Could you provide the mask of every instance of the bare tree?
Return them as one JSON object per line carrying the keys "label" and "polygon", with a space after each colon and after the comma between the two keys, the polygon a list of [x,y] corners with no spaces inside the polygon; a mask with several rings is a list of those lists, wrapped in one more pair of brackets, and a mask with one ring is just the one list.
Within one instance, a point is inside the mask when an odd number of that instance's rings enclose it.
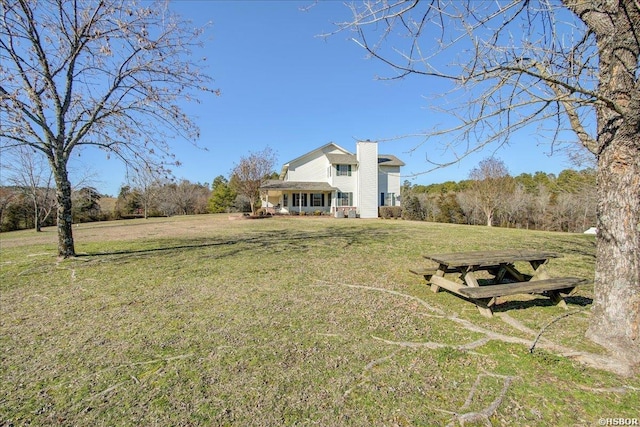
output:
{"label": "bare tree", "polygon": [[150,210],[158,199],[163,184],[168,183],[167,179],[162,176],[159,171],[148,166],[137,168],[132,178],[133,187],[138,190],[143,211],[144,217],[146,220],[148,218]]}
{"label": "bare tree", "polygon": [[466,224],[470,224],[475,225],[480,223],[482,214],[479,211],[479,205],[477,202],[477,198],[471,190],[467,190],[456,193],[456,197],[457,201],[463,212],[466,220]]}
{"label": "bare tree", "polygon": [[513,192],[505,201],[501,209],[504,215],[507,226],[517,225],[521,223],[522,216],[526,210],[527,204],[532,197],[528,194],[527,194],[522,184],[515,183]]}
{"label": "bare tree", "polygon": [[537,229],[550,229],[550,211],[552,195],[549,189],[544,184],[538,184],[537,192],[532,202],[531,207],[532,218]]}
{"label": "bare tree", "polygon": [[418,199],[422,208],[424,212],[424,216],[426,221],[435,221],[440,214],[439,206],[433,198],[426,194],[419,194]]}
{"label": "bare tree", "polygon": [[191,49],[199,44],[200,29],[193,29],[190,24],[168,10],[164,2],[139,3],[128,0],[100,0],[81,2],[66,0],[3,0],[0,4],[0,112],[3,122],[0,128],[0,150],[10,150],[20,146],[27,146],[44,153],[53,172],[57,192],[58,254],[62,257],[74,256],[75,250],[72,232],[71,186],[68,175],[68,162],[72,153],[83,147],[97,147],[131,165],[144,165],[152,168],[176,162],[167,143],[172,135],[194,140],[198,133],[197,127],[179,106],[182,101],[196,99],[194,94],[210,90],[205,87],[210,79],[199,71],[199,60],[191,55]]}
{"label": "bare tree", "polygon": [[471,180],[471,192],[475,197],[476,203],[485,216],[487,226],[492,226],[494,221],[494,216],[497,210],[501,208],[506,204],[508,199],[514,192],[514,183],[509,174],[506,166],[504,162],[494,157],[490,157],[481,161],[477,167],[471,170],[469,177]]}
{"label": "bare tree", "polygon": [[598,189],[597,252],[593,316],[586,336],[610,350],[630,366],[640,366],[640,219],[640,45],[640,8],[637,0],[602,1],[598,0],[462,1],[376,0],[351,4],[353,19],[340,28],[355,30],[357,41],[370,55],[383,61],[397,71],[396,78],[412,75],[444,79],[439,88],[446,87],[446,81],[457,94],[443,98],[453,102],[460,99],[461,105],[445,105],[459,120],[459,125],[452,129],[437,129],[429,134],[429,138],[443,137],[443,143],[455,153],[454,161],[491,143],[501,145],[509,142],[515,132],[538,123],[537,135],[552,142],[552,149],[559,147],[568,130],[574,131],[571,143],[576,142],[596,156]]}
{"label": "bare tree", "polygon": [[186,179],[182,179],[177,183],[166,183],[158,189],[158,202],[159,208],[164,215],[184,215],[201,214],[207,212],[207,202],[210,195],[210,191],[207,184],[193,183]]}
{"label": "bare tree", "polygon": [[267,147],[259,152],[251,152],[246,156],[241,157],[240,161],[234,167],[231,173],[232,177],[231,182],[235,190],[238,194],[247,198],[250,204],[252,214],[256,213],[255,205],[260,196],[260,187],[273,171],[276,160],[276,154],[271,148]]}
{"label": "bare tree", "polygon": [[33,220],[35,231],[40,232],[42,226],[49,217],[56,206],[56,202],[52,187],[52,173],[46,161],[43,157],[41,153],[25,146],[19,146],[13,154],[11,162],[3,166],[9,173],[8,181],[21,191],[27,199],[31,201],[33,209]]}

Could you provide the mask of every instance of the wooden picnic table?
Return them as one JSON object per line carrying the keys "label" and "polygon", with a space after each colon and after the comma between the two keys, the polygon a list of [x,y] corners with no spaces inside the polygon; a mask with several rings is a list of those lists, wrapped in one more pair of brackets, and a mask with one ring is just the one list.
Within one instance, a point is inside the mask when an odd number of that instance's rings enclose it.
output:
{"label": "wooden picnic table", "polygon": [[[554,252],[534,250],[501,250],[499,251],[474,251],[424,255],[424,258],[436,263],[438,267],[434,269],[419,269],[411,271],[424,277],[430,285],[433,292],[437,292],[442,288],[475,303],[481,313],[488,317],[492,317],[492,307],[496,302],[497,297],[518,294],[540,294],[550,297],[553,302],[566,308],[564,297],[572,294],[577,286],[588,283],[586,279],[571,277],[550,278],[546,270],[546,265],[550,259],[563,256]],[[533,270],[533,274],[525,274],[516,268],[515,262],[528,262]],[[489,284],[480,286],[478,274],[481,270],[487,272],[493,277],[483,281]],[[462,283],[452,280],[451,274],[459,275]]]}

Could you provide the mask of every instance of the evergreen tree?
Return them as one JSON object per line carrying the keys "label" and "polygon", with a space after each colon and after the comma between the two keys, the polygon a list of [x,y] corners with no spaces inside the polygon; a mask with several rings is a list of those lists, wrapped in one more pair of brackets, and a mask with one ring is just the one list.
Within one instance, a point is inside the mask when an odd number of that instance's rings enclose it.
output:
{"label": "evergreen tree", "polygon": [[229,212],[232,207],[233,207],[236,196],[236,194],[231,187],[227,179],[226,179],[221,175],[214,179],[212,186],[212,192],[208,204],[209,212],[214,213],[218,213]]}

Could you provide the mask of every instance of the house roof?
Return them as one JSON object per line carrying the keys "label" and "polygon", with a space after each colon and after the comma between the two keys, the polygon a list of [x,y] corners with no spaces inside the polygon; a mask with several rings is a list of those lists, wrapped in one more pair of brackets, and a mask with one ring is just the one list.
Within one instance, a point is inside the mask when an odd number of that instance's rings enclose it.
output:
{"label": "house roof", "polygon": [[393,155],[385,154],[379,154],[378,157],[378,164],[381,166],[405,166],[405,163]]}
{"label": "house roof", "polygon": [[263,190],[275,190],[284,191],[282,190],[294,191],[298,190],[305,191],[332,191],[337,189],[328,184],[327,182],[313,182],[293,181],[271,180],[267,180],[260,188]]}
{"label": "house roof", "polygon": [[[326,155],[331,164],[358,164],[356,155],[344,154],[333,154],[331,153]],[[382,166],[403,166],[406,164],[395,156],[386,154],[379,154],[378,157],[378,164]]]}
{"label": "house roof", "polygon": [[328,159],[332,165],[339,164],[349,164],[353,165],[358,163],[356,156],[351,154],[340,154],[330,153],[326,155]]}
{"label": "house roof", "polygon": [[341,151],[346,154],[351,154],[349,151],[343,148],[332,142],[330,142],[322,146],[304,154],[286,163],[288,164],[295,163],[304,158],[317,152],[325,152],[331,150],[337,150]]}
{"label": "house roof", "polygon": [[[343,148],[332,142],[330,142],[318,148],[304,154],[284,164],[281,171],[280,178],[282,179],[286,174],[291,164],[297,163],[306,157],[311,156],[316,153],[325,153],[332,150],[338,150],[342,152],[346,155],[351,155],[351,153]],[[333,154],[341,155],[337,153],[333,153]]]}
{"label": "house roof", "polygon": [[[283,179],[292,163],[296,163],[303,159],[316,153],[324,153],[327,158],[332,165],[339,164],[344,164],[357,165],[358,163],[356,155],[332,142],[331,142],[294,159],[284,164],[280,174],[280,178]],[[385,154],[378,154],[378,164],[381,166],[405,166],[405,163],[393,155]],[[331,150],[337,150],[342,153],[326,153]]]}

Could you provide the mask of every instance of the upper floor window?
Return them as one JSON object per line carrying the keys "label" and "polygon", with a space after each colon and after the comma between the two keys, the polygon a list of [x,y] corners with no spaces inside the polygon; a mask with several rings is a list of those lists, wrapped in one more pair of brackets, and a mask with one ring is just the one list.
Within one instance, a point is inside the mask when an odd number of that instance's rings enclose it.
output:
{"label": "upper floor window", "polygon": [[349,165],[340,164],[336,165],[336,170],[337,176],[351,176],[352,172],[352,165]]}

